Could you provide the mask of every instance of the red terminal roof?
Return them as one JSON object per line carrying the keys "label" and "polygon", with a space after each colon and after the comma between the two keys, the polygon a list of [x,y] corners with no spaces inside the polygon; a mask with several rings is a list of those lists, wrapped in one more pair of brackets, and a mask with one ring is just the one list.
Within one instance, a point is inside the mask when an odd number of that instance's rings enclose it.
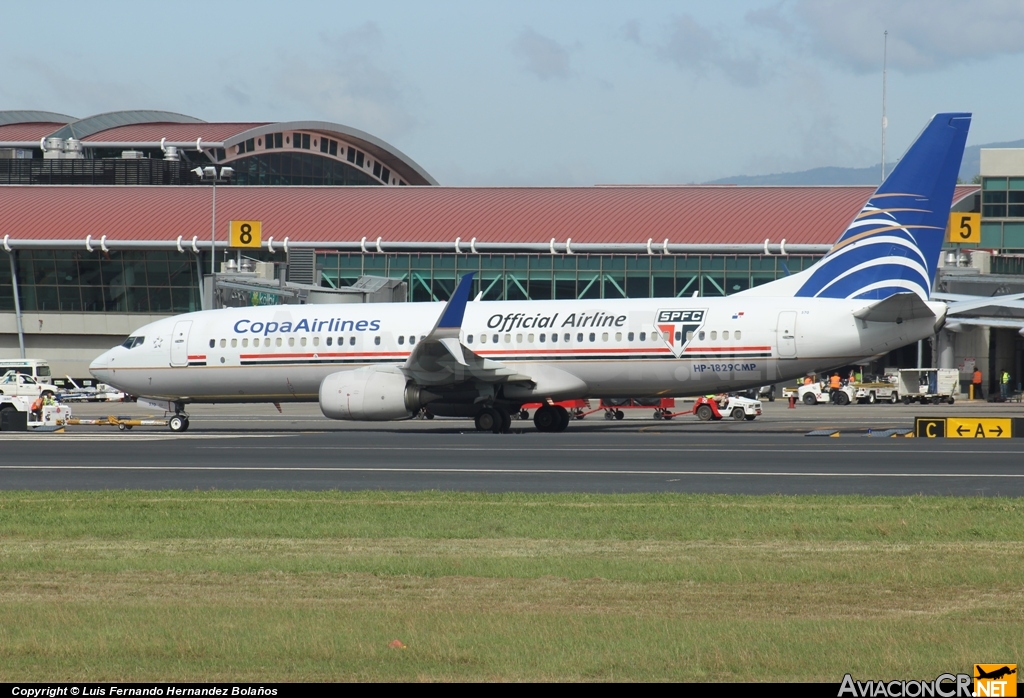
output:
{"label": "red terminal roof", "polygon": [[65,126],[63,123],[41,122],[30,122],[26,123],[16,123],[0,125],[0,142],[34,141],[38,142],[42,138]]}
{"label": "red terminal roof", "polygon": [[158,123],[126,124],[101,131],[84,138],[82,142],[157,142],[164,138],[173,142],[193,142],[200,138],[208,142],[221,142],[230,137],[255,127],[265,125],[265,122],[253,123]]}
{"label": "red terminal roof", "polygon": [[[453,242],[458,236],[465,246],[474,236],[481,243],[544,243],[572,239],[573,244],[669,242],[673,244],[761,244],[768,237],[773,244],[832,244],[872,194],[874,187],[605,186],[581,188],[324,187],[219,186],[217,194],[218,238],[226,236],[230,219],[255,219],[263,221],[263,238],[301,242],[357,242],[364,238],[386,242]],[[0,186],[3,215],[1,234],[20,240],[62,240],[103,236],[119,241],[174,240],[179,236],[209,239],[212,195],[209,186],[32,186]],[[978,192],[978,186],[957,186],[954,202]]]}

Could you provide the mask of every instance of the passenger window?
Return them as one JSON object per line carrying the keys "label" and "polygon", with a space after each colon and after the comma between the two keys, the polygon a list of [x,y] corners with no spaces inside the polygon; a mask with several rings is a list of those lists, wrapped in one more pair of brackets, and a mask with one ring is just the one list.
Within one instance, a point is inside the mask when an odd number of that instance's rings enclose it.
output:
{"label": "passenger window", "polygon": [[728,340],[729,338],[729,331],[723,331],[722,335],[722,339],[724,340]]}
{"label": "passenger window", "polygon": [[539,335],[539,339],[540,343],[544,343],[546,340],[546,334],[542,333]]}
{"label": "passenger window", "polygon": [[527,335],[527,340],[529,343],[533,343],[535,338],[535,336],[532,332]]}
{"label": "passenger window", "polygon": [[736,340],[740,340],[741,338],[741,331],[737,330],[736,332],[735,330],[734,336]]}
{"label": "passenger window", "polygon": [[300,340],[300,345],[304,347],[307,343],[307,341],[306,337],[301,337]]}
{"label": "passenger window", "polygon": [[253,345],[254,347],[258,347],[260,346],[260,342],[259,338],[254,338],[253,341]]}
{"label": "passenger window", "polygon": [[704,331],[700,331],[698,336],[699,340],[703,341],[705,338],[705,333]]}
{"label": "passenger window", "polygon": [[415,336],[410,336],[409,339],[409,343],[410,345],[414,345],[415,343]]}
{"label": "passenger window", "polygon": [[557,342],[558,340],[558,334],[556,333],[552,333],[551,338],[551,342]]}
{"label": "passenger window", "polygon": [[221,340],[220,338],[220,348],[226,348],[226,341],[223,337]]}
{"label": "passenger window", "polygon": [[[504,337],[505,344],[506,343],[511,343],[511,335],[507,333]],[[498,343],[499,341],[499,335],[495,334],[492,338],[494,343]]]}
{"label": "passenger window", "polygon": [[232,348],[236,348],[237,346],[237,338],[232,338],[231,342],[231,346]]}
{"label": "passenger window", "polygon": [[686,334],[686,341],[688,341],[688,342],[692,340],[694,336],[694,332],[689,330]]}
{"label": "passenger window", "polygon": [[644,332],[640,332],[639,335],[639,341],[644,342],[642,341],[646,341],[646,333]]}
{"label": "passenger window", "polygon": [[634,341],[634,334],[633,332],[629,332],[627,335],[627,340],[630,342]]}
{"label": "passenger window", "polygon": [[521,334],[517,334],[516,337],[516,343],[521,343],[523,340],[523,335]]}
{"label": "passenger window", "polygon": [[602,333],[602,340],[603,342],[607,342],[609,338],[609,334],[606,332],[604,333]]}
{"label": "passenger window", "polygon": [[326,346],[328,346],[328,347],[332,346],[333,338],[331,337],[327,337],[326,340]]}
{"label": "passenger window", "polygon": [[676,331],[675,334],[675,340],[677,341],[681,341],[682,337],[682,335],[681,331]]}
{"label": "passenger window", "polygon": [[577,336],[577,341],[579,342],[583,342],[584,337],[583,333],[578,333]]}
{"label": "passenger window", "polygon": [[712,341],[717,340],[717,331],[711,331],[710,336],[710,338]]}
{"label": "passenger window", "polygon": [[591,342],[595,342],[596,340],[596,334],[592,332],[593,333],[589,333],[589,341]]}
{"label": "passenger window", "polygon": [[405,336],[399,336],[398,339],[398,344],[400,345],[404,345],[405,338],[403,337]]}
{"label": "passenger window", "polygon": [[314,337],[312,340],[312,345],[315,346],[319,346],[319,337]]}
{"label": "passenger window", "polygon": [[[473,335],[467,335],[467,344],[472,344],[473,342]],[[483,341],[484,336],[482,335],[481,337]]]}
{"label": "passenger window", "polygon": [[283,342],[281,337],[277,337],[275,343],[277,347],[281,347],[283,343]]}
{"label": "passenger window", "polygon": [[[351,336],[349,342],[350,346],[354,346],[356,343],[356,336]],[[379,337],[377,343],[379,344]]]}
{"label": "passenger window", "polygon": [[621,332],[617,332],[615,335],[615,340],[617,341],[621,341],[622,339],[622,334]]}
{"label": "passenger window", "polygon": [[288,343],[289,347],[294,347],[295,345],[295,338],[293,337],[289,337],[288,339]]}
{"label": "passenger window", "polygon": [[485,335],[481,335],[480,338],[480,343],[482,344],[486,344],[487,342],[487,336]]}
{"label": "passenger window", "polygon": [[247,338],[243,338],[242,341],[242,346],[243,348],[248,347],[248,340]]}
{"label": "passenger window", "polygon": [[381,342],[381,340],[380,336],[375,336],[374,343],[379,346]]}
{"label": "passenger window", "polygon": [[212,339],[209,342],[209,346],[210,348],[214,348],[215,346],[215,341],[216,340]]}

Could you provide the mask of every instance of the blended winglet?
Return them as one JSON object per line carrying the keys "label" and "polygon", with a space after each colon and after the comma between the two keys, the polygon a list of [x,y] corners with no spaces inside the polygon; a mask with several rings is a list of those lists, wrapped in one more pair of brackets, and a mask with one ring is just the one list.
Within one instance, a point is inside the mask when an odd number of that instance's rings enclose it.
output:
{"label": "blended winglet", "polygon": [[461,327],[472,287],[472,283],[475,272],[470,272],[463,276],[448,302],[437,324],[435,329],[457,329]]}

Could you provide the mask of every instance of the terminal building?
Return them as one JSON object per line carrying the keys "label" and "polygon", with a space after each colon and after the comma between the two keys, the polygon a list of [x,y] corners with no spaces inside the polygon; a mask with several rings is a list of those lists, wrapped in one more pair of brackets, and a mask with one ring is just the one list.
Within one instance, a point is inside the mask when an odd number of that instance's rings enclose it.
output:
{"label": "terminal building", "polygon": [[[873,187],[602,186],[575,188],[484,188],[440,186],[422,167],[390,144],[355,128],[319,121],[276,123],[210,123],[179,114],[151,111],[116,112],[79,119],[52,112],[0,112],[0,358],[49,358],[56,374],[86,375],[88,362],[139,326],[164,316],[207,308],[224,301],[223,285],[235,303],[340,302],[368,300],[369,294],[348,293],[361,277],[385,277],[402,282],[400,298],[413,302],[446,300],[460,275],[475,270],[482,300],[520,299],[725,296],[804,269],[824,254],[871,194]],[[1024,289],[1024,151],[983,151],[981,184],[957,186],[952,211],[982,213],[982,241],[977,252],[949,245],[937,289],[953,294],[1006,295]],[[1024,350],[1011,302],[966,311],[921,352],[922,363],[1008,367],[1018,383]],[[239,251],[228,249],[229,221],[261,221],[261,247]],[[880,365],[918,366],[918,347],[909,347],[879,361]],[[234,282],[241,271],[258,278],[252,294]]]}

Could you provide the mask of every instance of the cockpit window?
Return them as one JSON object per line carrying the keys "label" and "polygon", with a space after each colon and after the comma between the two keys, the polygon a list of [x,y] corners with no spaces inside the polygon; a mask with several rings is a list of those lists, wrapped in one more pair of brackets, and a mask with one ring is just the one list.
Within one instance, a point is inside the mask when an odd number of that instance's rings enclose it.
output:
{"label": "cockpit window", "polygon": [[129,336],[121,346],[127,349],[131,349],[134,347],[142,345],[144,343],[145,337],[141,336]]}

